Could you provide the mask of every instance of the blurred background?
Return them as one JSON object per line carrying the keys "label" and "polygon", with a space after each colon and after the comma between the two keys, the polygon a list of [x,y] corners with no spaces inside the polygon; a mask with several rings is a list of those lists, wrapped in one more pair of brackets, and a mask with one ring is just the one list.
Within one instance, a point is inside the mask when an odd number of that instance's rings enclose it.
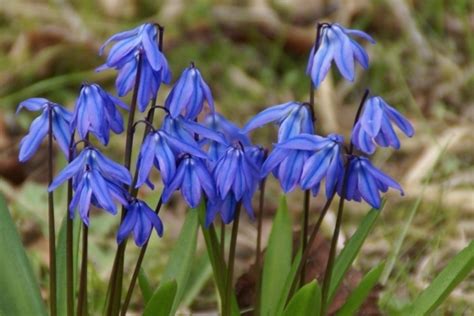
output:
{"label": "blurred background", "polygon": [[[365,45],[371,60],[369,71],[363,71],[358,65],[356,80],[352,83],[342,80],[336,71],[330,74],[316,94],[317,132],[323,134],[337,131],[348,136],[357,105],[366,87],[405,114],[415,124],[416,134],[411,140],[403,136],[401,151],[379,150],[374,158],[376,164],[400,181],[405,190],[405,196],[390,194],[377,226],[362,249],[363,255],[357,260],[355,269],[363,273],[382,260],[388,259],[392,266],[383,277],[374,300],[374,313],[393,314],[425,288],[446,263],[474,237],[474,3],[470,0],[342,0],[338,1],[276,0],[223,1],[213,0],[98,0],[52,1],[0,0],[0,191],[7,199],[43,289],[47,284],[46,150],[42,151],[24,166],[17,162],[18,144],[35,114],[25,112],[15,116],[15,108],[20,101],[35,96],[45,97],[72,108],[82,81],[97,82],[114,93],[115,71],[97,73],[93,70],[104,62],[97,49],[109,36],[147,21],[157,22],[165,27],[164,50],[173,72],[173,82],[190,62],[194,61],[211,87],[219,111],[240,125],[268,106],[293,100],[308,101],[309,80],[304,74],[309,50],[314,40],[316,22],[338,22],[347,27],[364,30],[375,38],[377,45]],[[90,272],[90,306],[94,314],[100,312],[115,248],[116,218],[98,211],[91,227]],[[161,214],[166,226],[164,239],[153,237],[144,267],[154,285],[158,284],[161,271],[180,228],[186,209],[177,195]],[[182,312],[215,310],[216,302],[209,263],[199,245],[196,265]],[[452,294],[439,311],[439,315],[468,315],[474,313],[474,276],[470,275]],[[256,224],[246,220],[239,238],[237,276],[248,271],[255,254]],[[344,220],[342,244],[351,234],[369,207],[349,203]],[[267,194],[265,211],[264,234],[268,235],[280,188],[272,178]],[[288,196],[296,231],[299,227],[302,195],[296,192]],[[275,128],[268,127],[253,133],[255,142],[270,146],[275,137]],[[114,160],[121,161],[124,137],[113,137],[108,152]],[[58,228],[64,212],[64,193],[56,195]],[[331,212],[323,226],[323,235],[329,237],[336,216]],[[158,198],[158,193],[144,190],[141,196],[153,205]],[[140,294],[137,290],[131,310],[141,311]],[[318,198],[312,202],[313,217],[323,201]],[[134,262],[137,251],[130,246],[127,261]],[[159,98],[162,103],[170,88],[163,85]],[[59,154],[56,160],[58,170],[65,165]],[[245,281],[239,280],[242,291],[246,292]]]}

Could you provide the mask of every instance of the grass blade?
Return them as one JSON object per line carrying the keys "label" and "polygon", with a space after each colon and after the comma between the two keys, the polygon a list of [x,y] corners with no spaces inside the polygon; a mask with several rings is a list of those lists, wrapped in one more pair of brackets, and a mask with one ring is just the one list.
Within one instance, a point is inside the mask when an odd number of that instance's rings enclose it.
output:
{"label": "grass blade", "polygon": [[305,285],[300,289],[296,293],[292,298],[289,303],[282,316],[307,315],[316,315],[320,312],[321,304],[321,290],[315,279],[313,281]]}
{"label": "grass blade", "polygon": [[175,315],[172,312],[173,305],[177,294],[178,286],[176,280],[172,280],[162,284],[153,295],[152,297],[146,306],[144,311],[143,316],[166,316]]}
{"label": "grass blade", "polygon": [[408,314],[413,316],[430,314],[438,307],[457,285],[473,271],[474,265],[474,241],[471,241],[469,245],[456,255],[422,293],[413,301],[408,310]]}
{"label": "grass blade", "polygon": [[153,295],[153,291],[148,278],[145,273],[142,267],[139,272],[138,279],[139,286],[144,300],[145,305],[148,303]]}
{"label": "grass blade", "polygon": [[45,306],[42,301],[38,284],[31,267],[21,240],[11,216],[7,208],[4,198],[0,194],[0,281],[2,292],[0,296],[0,315],[47,315]]}
{"label": "grass blade", "polygon": [[381,275],[384,270],[384,263],[380,263],[380,264],[376,266],[367,273],[356,288],[352,292],[347,299],[345,303],[337,313],[337,316],[342,316],[355,315],[357,311],[360,307],[363,304],[373,288],[377,283]]}

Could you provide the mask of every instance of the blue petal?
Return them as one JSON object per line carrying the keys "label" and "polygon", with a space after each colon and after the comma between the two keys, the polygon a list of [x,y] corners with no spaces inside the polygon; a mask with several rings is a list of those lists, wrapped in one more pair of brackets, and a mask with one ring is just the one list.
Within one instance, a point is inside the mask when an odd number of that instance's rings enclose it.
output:
{"label": "blue petal", "polygon": [[328,199],[333,195],[336,188],[339,182],[343,180],[344,166],[341,154],[340,152],[341,150],[339,146],[332,149],[332,156],[333,156],[326,175],[326,196]]}
{"label": "blue petal", "polygon": [[173,153],[170,148],[161,137],[155,148],[155,157],[158,163],[162,178],[164,183],[169,183],[174,175],[176,170],[176,166],[175,157]]}
{"label": "blue petal", "polygon": [[295,102],[288,102],[283,104],[273,106],[259,113],[255,116],[242,128],[241,133],[245,134],[254,129],[262,126],[268,123],[278,121],[287,116],[295,107],[302,106]]}
{"label": "blue petal", "polygon": [[216,187],[215,182],[210,173],[206,167],[201,161],[196,159],[195,161],[194,159],[195,165],[195,171],[199,179],[201,185],[208,199],[213,200],[216,198]]}
{"label": "blue petal", "polygon": [[301,176],[301,187],[304,189],[309,189],[314,186],[321,182],[323,178],[326,174],[332,157],[332,149],[327,149],[318,152],[314,154],[309,158],[305,162]]}
{"label": "blue petal", "polygon": [[200,201],[201,197],[201,185],[199,179],[197,175],[194,171],[193,161],[189,160],[185,169],[184,177],[183,182],[182,188],[181,188],[183,196],[185,200],[191,208],[197,207]]}
{"label": "blue petal", "polygon": [[161,220],[157,214],[144,202],[143,203],[143,208],[142,210],[147,217],[150,222],[159,236],[162,237],[164,228],[163,229],[163,224]]}
{"label": "blue petal", "polygon": [[126,239],[133,229],[136,223],[137,219],[137,214],[135,202],[127,208],[127,211],[124,219],[120,226],[118,231],[117,234],[117,243],[120,244]]}
{"label": "blue petal", "polygon": [[402,188],[395,180],[372,165],[369,160],[364,160],[363,164],[366,169],[374,178],[382,183],[399,191],[403,195],[404,193]]}
{"label": "blue petal", "polygon": [[108,39],[106,41],[100,48],[99,51],[99,55],[102,55],[105,48],[108,44],[114,41],[124,40],[125,39],[136,35],[137,34],[140,27],[138,27],[131,30],[126,31],[115,34]]}
{"label": "blue petal", "polygon": [[[235,178],[238,165],[238,158],[241,153],[233,148],[229,148],[223,157],[218,161],[214,170],[214,178],[216,182],[217,189],[221,197],[225,197],[231,188]],[[225,174],[227,176],[221,176]]]}
{"label": "blue petal", "polygon": [[92,195],[92,190],[86,174],[84,177],[85,177],[84,182],[84,187],[79,197],[78,208],[79,206],[79,214],[82,220],[85,225],[89,226],[89,213]]}
{"label": "blue petal", "polygon": [[65,155],[67,159],[69,155],[69,147],[71,139],[71,134],[70,129],[69,122],[60,117],[59,118],[57,114],[54,114],[53,118],[52,127],[52,131],[55,138],[58,144]]}
{"label": "blue petal", "polygon": [[380,198],[377,186],[375,180],[371,174],[361,165],[358,175],[358,188],[360,193],[365,201],[373,207],[379,210],[380,206]]}
{"label": "blue petal", "polygon": [[329,40],[328,35],[329,31],[324,32],[321,44],[314,57],[312,66],[311,71],[311,77],[313,81],[314,88],[318,88],[320,84],[324,79],[328,72],[332,61],[334,57],[334,53],[335,48],[333,43]]}
{"label": "blue petal", "polygon": [[323,148],[332,143],[332,141],[327,138],[318,135],[304,134],[300,134],[284,142],[280,143],[275,146],[278,148],[290,149],[305,150],[319,150]]}
{"label": "blue petal", "polygon": [[138,177],[137,182],[135,188],[138,188],[146,182],[152,167],[155,155],[155,150],[158,139],[158,136],[155,135],[155,133],[149,133],[146,137],[141,147],[137,162]]}
{"label": "blue petal", "polygon": [[120,69],[117,76],[115,84],[118,96],[122,97],[126,95],[133,87],[135,80],[137,68],[137,64],[136,60],[133,60]]}
{"label": "blue petal", "polygon": [[191,98],[193,92],[193,88],[192,75],[189,73],[190,71],[189,67],[183,71],[183,73],[176,84],[173,88],[172,100],[168,97],[164,105],[169,109],[171,116],[176,117],[181,114],[182,111]]}
{"label": "blue petal", "polygon": [[360,64],[364,69],[368,69],[369,65],[369,58],[366,52],[362,46],[355,41],[351,39],[352,50],[354,55],[354,57]]}
{"label": "blue petal", "polygon": [[214,131],[198,123],[178,117],[178,119],[182,122],[182,126],[189,131],[214,141],[218,142],[222,144],[226,144],[227,143],[222,133]]}
{"label": "blue petal", "polygon": [[289,155],[291,151],[286,149],[275,148],[270,154],[263,164],[261,168],[260,177],[263,178],[265,177],[272,171]]}
{"label": "blue petal", "polygon": [[183,153],[187,153],[200,158],[207,158],[207,154],[199,148],[197,146],[186,143],[176,138],[166,134],[163,132],[161,132],[163,136],[171,147],[179,152]]}
{"label": "blue petal", "polygon": [[183,185],[183,181],[185,172],[186,171],[185,160],[182,160],[178,167],[176,172],[172,180],[169,184],[165,184],[162,197],[164,203],[168,202],[173,192],[175,191]]}
{"label": "blue petal", "polygon": [[127,185],[130,185],[132,180],[130,173],[123,165],[117,163],[101,154],[98,150],[93,150],[93,156],[102,174],[112,179],[120,182]]}
{"label": "blue petal", "polygon": [[280,180],[280,184],[285,193],[292,191],[296,186],[300,180],[301,175],[304,163],[306,159],[306,154],[301,151],[292,151],[287,158],[283,160],[278,171],[278,179]]}
{"label": "blue petal", "polygon": [[224,223],[228,224],[233,221],[235,214],[237,203],[235,199],[231,193],[227,195],[223,201],[221,208],[221,217]]}
{"label": "blue petal", "polygon": [[365,103],[364,107],[364,111],[360,119],[361,126],[369,136],[374,137],[378,134],[382,124],[383,111],[381,107],[379,97],[373,97],[368,99]]}
{"label": "blue petal", "polygon": [[[345,33],[351,35],[357,36],[364,39],[368,41],[372,44],[373,44],[377,43],[375,41],[371,36],[364,32],[359,30],[349,29],[343,28]],[[340,26],[341,28],[343,27],[341,26]]]}
{"label": "blue petal", "polygon": [[30,127],[29,132],[22,140],[20,144],[19,159],[20,162],[24,162],[30,159],[40,146],[43,139],[48,133],[48,111],[46,110],[38,117],[33,121]]}
{"label": "blue petal", "polygon": [[42,109],[42,108],[50,101],[44,98],[30,98],[28,99],[23,101],[19,104],[16,112],[17,114],[24,108],[28,109],[30,111],[38,111]]}
{"label": "blue petal", "polygon": [[134,237],[136,245],[140,247],[144,245],[147,242],[150,235],[152,229],[151,224],[146,216],[141,209],[137,212],[137,220],[134,229]]}
{"label": "blue petal", "polygon": [[98,202],[102,208],[115,215],[117,212],[116,207],[113,201],[110,193],[108,189],[107,183],[102,176],[97,170],[92,169],[90,173],[90,182],[94,195],[97,199]]}
{"label": "blue petal", "polygon": [[84,165],[84,159],[88,152],[84,151],[83,152],[68,164],[56,177],[50,185],[49,184],[48,191],[50,192],[54,191],[58,186],[67,180],[71,178],[82,170]]}
{"label": "blue petal", "polygon": [[385,113],[389,116],[390,120],[396,124],[400,129],[403,133],[409,137],[412,137],[414,134],[414,129],[411,123],[404,117],[395,109],[386,103],[382,101],[385,105]]}
{"label": "blue petal", "polygon": [[350,81],[354,81],[354,54],[353,52],[350,38],[342,32],[342,30],[336,27],[332,27],[333,33],[337,38],[335,41],[335,52],[334,59],[337,66],[341,73],[344,78]]}

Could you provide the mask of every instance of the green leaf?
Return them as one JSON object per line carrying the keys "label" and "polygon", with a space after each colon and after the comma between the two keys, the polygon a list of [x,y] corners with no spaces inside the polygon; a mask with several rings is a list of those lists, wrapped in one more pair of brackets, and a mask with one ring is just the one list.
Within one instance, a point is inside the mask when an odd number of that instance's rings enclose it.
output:
{"label": "green leaf", "polygon": [[141,290],[145,305],[148,303],[151,298],[153,294],[153,291],[147,276],[146,275],[142,267],[139,272],[138,278],[139,286]]}
{"label": "green leaf", "polygon": [[291,299],[288,305],[283,314],[283,316],[295,316],[293,315],[310,316],[319,315],[321,306],[321,290],[315,279],[313,281],[305,285],[300,289],[296,293]]}
{"label": "green leaf", "polygon": [[177,241],[170,255],[169,259],[162,276],[161,283],[166,283],[171,280],[176,280],[177,286],[177,290],[174,303],[171,310],[173,315],[174,315],[181,301],[187,284],[191,269],[194,264],[194,258],[197,241],[198,219],[198,211],[190,210],[187,215],[179,236]]}
{"label": "green leaf", "polygon": [[346,273],[352,264],[360,250],[366,238],[373,227],[377,218],[382,210],[383,206],[380,210],[371,209],[362,221],[354,234],[350,239],[336,259],[330,285],[329,296],[329,302],[331,302],[334,296]]}
{"label": "green leaf", "polygon": [[27,257],[18,232],[7,208],[4,198],[0,194],[0,282],[2,291],[0,297],[0,315],[47,315],[45,306],[42,301],[38,285]]}
{"label": "green leaf", "polygon": [[202,253],[195,261],[195,263],[191,271],[191,274],[188,280],[188,283],[185,289],[185,293],[183,295],[182,302],[183,306],[187,306],[191,304],[200,292],[201,290],[212,275],[212,269],[209,258],[207,253]]}
{"label": "green leaf", "polygon": [[153,295],[150,300],[146,306],[144,311],[143,316],[166,316],[175,315],[172,312],[172,308],[176,297],[177,291],[178,286],[176,280],[171,280],[162,284]]}
{"label": "green leaf", "polygon": [[472,272],[474,267],[474,241],[471,241],[469,245],[456,255],[430,284],[412,303],[409,309],[409,314],[414,316],[431,314],[444,300],[458,284]]}
{"label": "green leaf", "polygon": [[275,315],[276,309],[275,298],[280,297],[285,285],[287,276],[291,269],[292,251],[292,226],[285,196],[281,196],[279,206],[274,221],[270,235],[267,248],[264,259],[261,292],[261,306],[260,315]]}
{"label": "green leaf", "polygon": [[[67,293],[66,289],[67,285],[67,272],[66,263],[67,253],[66,246],[67,238],[66,233],[67,219],[67,215],[63,218],[58,236],[56,251],[57,271],[57,292],[58,315],[67,315]],[[74,275],[73,284],[77,284],[76,283],[78,264],[79,238],[81,227],[81,221],[77,219],[73,221],[73,255],[74,269],[73,273]]]}
{"label": "green leaf", "polygon": [[337,313],[337,316],[355,315],[359,307],[363,304],[373,288],[377,283],[381,275],[384,270],[384,263],[380,263],[366,274],[359,284],[351,293],[344,304],[341,308]]}
{"label": "green leaf", "polygon": [[282,291],[279,299],[277,302],[276,315],[281,315],[285,307],[289,293],[290,292],[293,281],[295,279],[298,267],[300,263],[302,255],[302,251],[301,247],[300,247],[294,259],[289,273],[286,279],[285,284]]}

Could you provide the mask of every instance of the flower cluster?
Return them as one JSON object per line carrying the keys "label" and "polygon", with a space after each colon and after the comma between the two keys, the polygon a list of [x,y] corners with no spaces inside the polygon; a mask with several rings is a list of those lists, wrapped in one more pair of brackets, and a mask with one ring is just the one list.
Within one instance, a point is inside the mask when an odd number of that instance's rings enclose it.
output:
{"label": "flower cluster", "polygon": [[[409,137],[414,133],[412,126],[403,116],[380,97],[373,96],[362,102],[363,110],[352,131],[350,151],[345,148],[343,136],[337,134],[315,135],[312,104],[293,101],[270,107],[255,116],[241,129],[216,111],[212,92],[194,62],[184,70],[167,97],[164,106],[154,105],[161,83],[171,82],[171,74],[160,44],[163,28],[148,23],[109,38],[100,49],[100,55],[112,43],[104,65],[98,70],[110,68],[117,69],[116,88],[119,98],[134,90],[132,102],[129,106],[96,84],[83,83],[72,114],[60,105],[41,98],[27,99],[17,108],[43,112],[34,120],[20,145],[19,161],[29,160],[49,131],[70,162],[49,186],[50,192],[69,179],[75,192],[69,206],[71,218],[77,209],[84,224],[89,225],[91,206],[117,214],[117,202],[126,210],[116,238],[119,243],[133,233],[136,245],[144,246],[154,228],[160,237],[163,232],[163,225],[156,212],[136,196],[138,189],[144,185],[155,188],[150,178],[153,167],[160,172],[163,188],[160,202],[167,203],[178,189],[189,207],[195,208],[201,203],[207,203],[206,225],[210,225],[218,214],[224,223],[232,222],[239,207],[243,206],[250,218],[254,217],[251,200],[261,181],[271,173],[278,179],[284,192],[289,192],[298,187],[318,195],[323,182],[328,200],[337,193],[346,200],[365,201],[375,208],[380,208],[380,192],[385,192],[391,187],[403,192],[400,186],[391,178],[373,166],[368,159],[353,153],[352,147],[371,155],[377,146],[399,148],[400,144],[392,123]],[[364,32],[347,29],[337,24],[324,24],[319,27],[317,40],[311,51],[307,71],[316,89],[324,79],[333,60],[343,77],[352,81],[355,75],[354,62],[360,63],[363,68],[368,68],[368,57],[363,47],[351,37],[357,36],[374,43],[373,39]],[[121,110],[132,111],[137,107],[142,112],[146,111],[150,100],[154,100],[147,119],[146,133],[137,156],[136,173],[133,178],[128,169],[104,156],[94,144],[93,135],[103,147],[109,143],[110,131],[118,135],[125,130]],[[247,133],[268,123],[278,124],[278,142],[270,154],[261,146],[253,145]],[[154,128],[152,112],[159,107],[165,112],[160,128]],[[127,125],[134,127],[126,133],[132,137],[137,122]],[[202,115],[207,104],[207,115]],[[77,147],[84,142],[81,152]]]}

